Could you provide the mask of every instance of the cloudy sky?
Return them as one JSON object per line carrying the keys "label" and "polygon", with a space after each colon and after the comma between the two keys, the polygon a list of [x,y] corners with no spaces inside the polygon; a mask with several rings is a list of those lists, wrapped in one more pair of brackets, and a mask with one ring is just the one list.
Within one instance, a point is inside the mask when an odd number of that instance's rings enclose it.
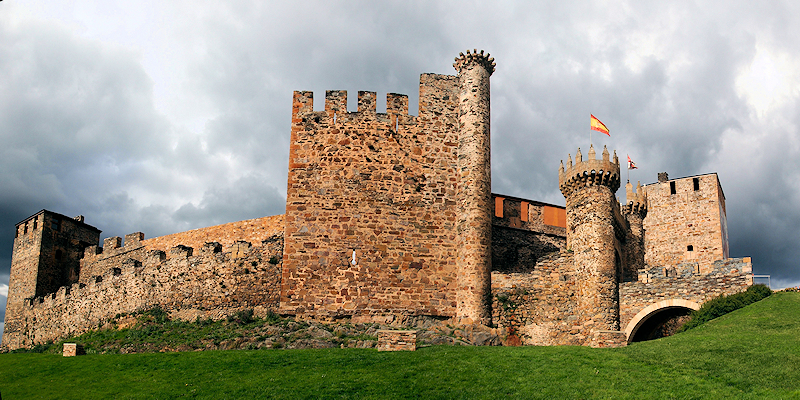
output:
{"label": "cloudy sky", "polygon": [[718,171],[726,195],[732,257],[752,256],[756,274],[771,274],[773,288],[800,284],[798,233],[800,225],[800,102],[800,6],[793,2],[710,1],[632,2],[467,2],[260,1],[5,1],[0,4],[0,208],[0,313],[4,307],[15,224],[43,208],[69,215],[81,214],[107,237],[143,230],[147,238],[215,224],[282,213],[284,209],[292,90],[314,90],[321,110],[325,88],[350,90],[350,108],[355,109],[356,90],[408,93],[412,115],[416,113],[420,72],[454,74],[452,58],[469,48],[485,49],[497,59],[497,69],[492,78],[493,192],[564,204],[557,187],[557,162],[589,142],[588,115],[594,113],[611,129],[611,138],[594,136],[594,142],[631,156],[640,168],[630,178],[651,184],[661,170],[678,177]]}

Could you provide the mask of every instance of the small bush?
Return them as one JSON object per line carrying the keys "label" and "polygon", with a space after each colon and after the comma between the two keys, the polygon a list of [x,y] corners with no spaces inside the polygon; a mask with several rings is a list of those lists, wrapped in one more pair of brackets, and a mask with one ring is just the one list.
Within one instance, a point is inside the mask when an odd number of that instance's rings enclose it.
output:
{"label": "small bush", "polygon": [[251,323],[255,321],[253,309],[242,310],[237,312],[233,315],[227,317],[228,322],[236,323],[242,325]]}
{"label": "small bush", "polygon": [[162,324],[169,321],[169,314],[160,307],[156,306],[143,312],[142,311],[142,315],[151,317],[153,322],[157,323]]}
{"label": "small bush", "polygon": [[678,332],[682,332],[704,324],[706,322],[743,307],[763,299],[771,295],[772,292],[770,288],[761,284],[750,286],[745,292],[738,293],[731,295],[721,295],[704,303],[699,310],[693,311],[690,320],[680,328]]}
{"label": "small bush", "polygon": [[265,322],[271,325],[279,323],[281,319],[280,315],[271,310],[270,309],[264,319]]}

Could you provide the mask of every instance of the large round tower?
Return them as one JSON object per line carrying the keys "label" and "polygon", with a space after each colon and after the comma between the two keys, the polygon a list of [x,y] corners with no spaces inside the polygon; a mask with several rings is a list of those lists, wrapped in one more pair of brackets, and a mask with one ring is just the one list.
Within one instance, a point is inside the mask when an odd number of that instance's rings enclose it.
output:
{"label": "large round tower", "polygon": [[463,323],[481,323],[487,325],[491,323],[490,297],[491,251],[491,218],[492,214],[491,199],[490,142],[490,88],[489,79],[495,68],[494,60],[488,54],[468,51],[466,55],[462,53],[455,59],[454,68],[458,71],[459,87],[459,131],[457,171],[458,175],[457,196],[460,214],[457,223],[457,269],[457,318]]}
{"label": "large round tower", "polygon": [[566,200],[567,246],[574,254],[574,263],[578,287],[577,300],[579,323],[582,327],[582,335],[593,336],[600,331],[619,331],[619,305],[618,274],[622,261],[617,246],[615,224],[618,225],[619,207],[615,194],[620,185],[620,166],[616,153],[610,162],[608,150],[604,148],[601,161],[596,159],[594,147],[590,147],[587,160],[583,160],[579,148],[577,153],[574,166],[570,156],[566,168],[562,164],[559,170],[559,181],[560,189]]}

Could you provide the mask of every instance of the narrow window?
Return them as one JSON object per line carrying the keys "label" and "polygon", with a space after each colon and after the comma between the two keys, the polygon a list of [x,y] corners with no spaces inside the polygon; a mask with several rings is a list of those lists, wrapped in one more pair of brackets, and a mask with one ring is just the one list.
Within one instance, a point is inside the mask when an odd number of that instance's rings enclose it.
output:
{"label": "narrow window", "polygon": [[27,221],[24,225],[24,229],[23,234],[27,234],[28,230],[28,226]]}
{"label": "narrow window", "polygon": [[694,191],[699,191],[700,187],[699,186],[699,178],[693,178],[693,183]]}
{"label": "narrow window", "polygon": [[55,259],[57,260],[61,260],[62,256],[62,250],[56,250],[55,255]]}
{"label": "narrow window", "polygon": [[15,230],[15,238],[18,238],[19,234],[19,228],[18,226]]}
{"label": "narrow window", "polygon": [[676,194],[676,188],[674,180],[673,182],[670,182],[670,190],[671,194]]}
{"label": "narrow window", "polygon": [[693,252],[693,245],[688,245],[687,247],[687,251],[691,252],[692,250]]}
{"label": "narrow window", "polygon": [[38,217],[35,217],[33,221],[33,230],[35,231],[37,229],[38,225]]}
{"label": "narrow window", "polygon": [[57,219],[53,219],[51,226],[51,229],[58,231],[60,230],[60,221]]}

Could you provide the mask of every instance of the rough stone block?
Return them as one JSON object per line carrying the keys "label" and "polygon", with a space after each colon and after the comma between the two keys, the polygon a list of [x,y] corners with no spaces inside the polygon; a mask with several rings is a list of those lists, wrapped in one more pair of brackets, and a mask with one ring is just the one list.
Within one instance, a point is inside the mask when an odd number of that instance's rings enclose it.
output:
{"label": "rough stone block", "polygon": [[63,357],[71,357],[81,355],[85,355],[84,349],[82,345],[74,343],[64,343],[63,348]]}
{"label": "rough stone block", "polygon": [[377,349],[380,351],[412,351],[416,350],[416,342],[417,330],[378,330],[378,342]]}

